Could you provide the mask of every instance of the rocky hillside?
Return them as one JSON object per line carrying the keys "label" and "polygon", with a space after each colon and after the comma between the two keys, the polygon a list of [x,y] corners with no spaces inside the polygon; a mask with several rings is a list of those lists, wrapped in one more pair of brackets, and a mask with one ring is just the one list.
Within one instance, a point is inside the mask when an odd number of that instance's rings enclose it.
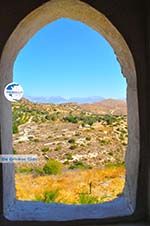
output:
{"label": "rocky hillside", "polygon": [[74,163],[79,161],[90,167],[99,167],[109,163],[123,162],[127,143],[127,120],[126,115],[118,115],[110,114],[110,109],[105,108],[105,114],[96,113],[97,111],[101,112],[101,105],[97,104],[93,106],[97,106],[97,110],[91,110],[91,104],[87,110],[88,105],[66,104],[62,104],[58,105],[54,104],[34,104],[24,99],[20,102],[13,105],[13,144],[16,153],[22,154],[37,154],[40,160],[38,165],[42,165],[47,159],[51,158],[56,159],[63,163],[65,168],[73,167]]}
{"label": "rocky hillside", "polygon": [[[38,154],[38,161],[34,163],[24,163],[15,164],[16,174],[16,198],[22,200],[29,200],[40,201],[49,203],[54,202],[70,204],[89,204],[100,203],[111,200],[117,197],[122,193],[125,179],[125,175],[124,160],[128,137],[127,130],[127,115],[118,112],[124,112],[124,103],[118,102],[117,103],[109,100],[101,103],[81,105],[73,103],[57,104],[36,104],[24,99],[19,102],[13,104],[13,142],[14,154]],[[123,106],[121,111],[121,106]]]}

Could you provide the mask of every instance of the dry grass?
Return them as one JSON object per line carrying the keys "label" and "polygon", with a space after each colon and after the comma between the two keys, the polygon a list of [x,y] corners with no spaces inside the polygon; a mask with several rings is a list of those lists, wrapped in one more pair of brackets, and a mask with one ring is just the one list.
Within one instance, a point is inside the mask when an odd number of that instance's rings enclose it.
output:
{"label": "dry grass", "polygon": [[55,201],[60,203],[73,204],[79,204],[79,194],[83,193],[88,194],[90,193],[90,182],[91,184],[91,195],[98,198],[98,202],[102,202],[109,201],[115,198],[122,193],[124,187],[125,175],[125,170],[124,166],[119,166],[117,167],[109,167],[102,169],[77,170],[69,171],[65,172],[60,175],[50,176],[35,176],[31,174],[25,174],[17,173],[15,177],[16,183],[16,198],[20,200],[35,200],[43,198],[44,192],[58,190],[59,192],[58,196]]}

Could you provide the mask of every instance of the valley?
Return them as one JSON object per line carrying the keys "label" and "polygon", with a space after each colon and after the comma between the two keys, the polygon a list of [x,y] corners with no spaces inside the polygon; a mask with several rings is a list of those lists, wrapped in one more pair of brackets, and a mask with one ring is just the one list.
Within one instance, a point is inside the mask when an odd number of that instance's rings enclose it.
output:
{"label": "valley", "polygon": [[[97,103],[80,104],[74,103],[50,104],[43,104],[33,103],[23,98],[20,102],[14,103],[12,107],[13,111],[13,150],[14,154],[36,154],[39,160],[35,163],[23,163],[15,164],[16,176],[16,198],[23,200],[30,200],[50,202],[60,202],[68,204],[74,203],[77,204],[85,204],[83,200],[89,200],[89,203],[97,203],[111,200],[121,194],[124,185],[125,175],[124,159],[128,140],[127,125],[127,117],[126,104],[124,101],[112,100],[103,100]],[[66,200],[63,199],[65,191],[70,194]],[[101,185],[106,183],[105,189]],[[44,198],[47,193],[48,198]],[[30,196],[28,191],[30,187]],[[71,194],[69,191],[71,187]]]}

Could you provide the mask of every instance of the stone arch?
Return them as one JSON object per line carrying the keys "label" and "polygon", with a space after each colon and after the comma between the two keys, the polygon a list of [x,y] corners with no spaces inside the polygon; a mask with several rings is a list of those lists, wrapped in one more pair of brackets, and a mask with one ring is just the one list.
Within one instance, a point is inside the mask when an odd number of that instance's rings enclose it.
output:
{"label": "stone arch", "polygon": [[[15,199],[14,169],[12,164],[3,165],[4,207],[4,214],[8,219],[35,220],[64,220],[109,217],[129,215],[133,213],[136,205],[136,195],[138,171],[139,153],[139,127],[138,106],[136,80],[136,72],[132,55],[125,40],[119,32],[107,18],[101,13],[82,1],[76,0],[51,0],[39,7],[24,18],[18,25],[9,38],[4,48],[0,61],[0,112],[1,134],[2,153],[8,154],[12,154],[12,134],[11,130],[12,126],[11,105],[4,97],[3,93],[5,85],[13,81],[13,65],[18,53],[32,36],[41,28],[47,24],[62,17],[68,18],[82,22],[86,24],[101,34],[110,44],[114,50],[118,60],[119,60],[123,74],[127,80],[127,95],[128,117],[128,134],[129,132],[128,146],[126,156],[126,167],[127,171],[126,178],[126,183],[123,197],[119,198],[115,201],[104,204],[99,204],[92,207],[78,207],[73,206],[68,207],[64,205],[56,209],[62,213],[57,215],[54,206],[48,207],[44,204],[36,204],[17,201]],[[76,215],[77,208],[80,212],[80,215]],[[43,205],[43,211],[39,212]]]}

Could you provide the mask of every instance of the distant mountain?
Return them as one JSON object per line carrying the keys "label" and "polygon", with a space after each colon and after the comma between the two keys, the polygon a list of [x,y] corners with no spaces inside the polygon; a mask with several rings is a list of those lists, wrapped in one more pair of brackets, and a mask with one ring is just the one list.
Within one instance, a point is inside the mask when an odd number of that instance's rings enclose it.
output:
{"label": "distant mountain", "polygon": [[81,104],[88,103],[93,103],[98,102],[102,100],[104,100],[104,98],[102,97],[97,96],[94,96],[90,97],[74,97],[69,99],[69,100],[67,101]]}
{"label": "distant mountain", "polygon": [[62,97],[58,96],[44,97],[40,96],[42,97],[38,97],[28,96],[26,98],[30,101],[37,103],[51,103],[55,104],[66,103],[66,99]]}
{"label": "distant mountain", "polygon": [[98,102],[104,100],[104,99],[105,98],[96,96],[90,97],[75,97],[67,99],[64,98],[60,96],[43,97],[41,96],[42,97],[37,97],[27,96],[26,98],[31,101],[37,103],[51,103],[56,104],[71,103],[69,102],[73,103],[84,104],[88,103],[87,104]]}

